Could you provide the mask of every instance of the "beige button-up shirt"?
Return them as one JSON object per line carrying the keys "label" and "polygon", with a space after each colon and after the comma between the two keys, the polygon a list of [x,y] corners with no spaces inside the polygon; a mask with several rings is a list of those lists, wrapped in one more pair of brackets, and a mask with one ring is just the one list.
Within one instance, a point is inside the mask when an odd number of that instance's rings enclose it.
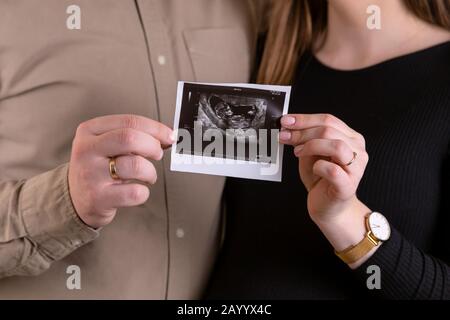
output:
{"label": "beige button-up shirt", "polygon": [[[71,203],[67,180],[67,163],[75,130],[81,122],[102,115],[123,113],[140,114],[173,125],[177,80],[212,82],[247,82],[249,78],[258,16],[255,12],[260,3],[238,0],[32,0],[0,1],[0,299],[19,298],[104,298],[147,299],[200,297],[205,286],[219,246],[221,234],[221,198],[224,181],[221,177],[174,172],[169,171],[170,155],[167,151],[163,161],[156,163],[158,183],[150,189],[150,201],[138,207],[120,210],[112,224],[97,232],[80,222]],[[80,30],[68,28],[66,21],[74,13],[66,8],[76,4],[81,10]],[[74,275],[79,277],[79,287],[71,285]]]}

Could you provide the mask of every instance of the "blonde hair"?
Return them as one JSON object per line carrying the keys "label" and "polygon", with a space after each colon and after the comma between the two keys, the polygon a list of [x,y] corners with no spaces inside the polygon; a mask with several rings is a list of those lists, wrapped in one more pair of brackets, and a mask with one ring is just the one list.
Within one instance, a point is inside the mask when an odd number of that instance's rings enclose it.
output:
{"label": "blonde hair", "polygon": [[[324,33],[327,27],[327,12],[328,8],[326,0],[272,0],[271,11],[268,28],[267,37],[261,62],[257,76],[257,83],[286,84],[291,83],[300,56],[312,48]],[[406,7],[419,18],[430,23],[444,28],[450,31],[450,0],[403,0]]]}

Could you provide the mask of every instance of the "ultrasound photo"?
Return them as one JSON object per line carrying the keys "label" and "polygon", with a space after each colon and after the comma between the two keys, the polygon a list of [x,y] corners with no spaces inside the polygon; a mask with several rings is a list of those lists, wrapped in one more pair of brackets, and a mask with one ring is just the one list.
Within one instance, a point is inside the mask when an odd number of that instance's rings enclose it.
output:
{"label": "ultrasound photo", "polygon": [[[266,129],[269,135],[271,129],[279,129],[279,120],[282,115],[285,97],[284,92],[241,87],[217,86],[198,84],[184,83],[183,97],[180,116],[179,128],[188,129],[194,137],[194,123],[201,125],[202,134],[209,129],[218,130],[223,136],[223,152],[212,155],[216,157],[225,157],[250,161],[268,161],[276,150],[271,150],[270,140],[267,142],[268,152],[263,157],[258,154],[250,155],[250,143],[259,144],[258,139],[262,129]],[[204,148],[211,142],[203,140],[201,150],[196,150],[192,141],[192,150],[182,150],[182,152],[199,155],[203,155]],[[245,144],[245,154],[238,154],[238,144]],[[228,150],[231,146],[235,150]]]}
{"label": "ultrasound photo", "polygon": [[219,158],[274,165],[280,158],[280,147],[277,138],[280,127],[279,121],[282,115],[286,113],[289,99],[290,87],[243,84],[212,84],[180,82],[178,92],[177,107],[174,128],[178,129],[177,142],[174,146],[175,156],[187,155],[211,158]]}

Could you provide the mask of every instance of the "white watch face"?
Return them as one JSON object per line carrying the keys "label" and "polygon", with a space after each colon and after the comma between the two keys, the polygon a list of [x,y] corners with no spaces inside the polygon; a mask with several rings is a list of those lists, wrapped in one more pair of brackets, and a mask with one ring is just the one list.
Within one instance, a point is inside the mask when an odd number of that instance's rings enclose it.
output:
{"label": "white watch face", "polygon": [[390,226],[386,218],[381,214],[377,212],[373,212],[368,218],[368,222],[370,229],[375,237],[381,241],[385,241],[389,239],[391,232]]}

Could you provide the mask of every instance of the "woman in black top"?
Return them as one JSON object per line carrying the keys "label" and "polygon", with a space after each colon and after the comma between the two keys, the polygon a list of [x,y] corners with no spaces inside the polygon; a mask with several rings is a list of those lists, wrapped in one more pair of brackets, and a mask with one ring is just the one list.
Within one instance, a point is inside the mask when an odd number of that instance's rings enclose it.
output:
{"label": "woman in black top", "polygon": [[[450,299],[450,36],[450,0],[377,0],[284,1],[276,0],[274,6],[258,80],[265,83],[293,83],[290,115],[283,117],[280,142],[294,147],[285,148],[282,184],[229,178],[226,189],[227,213],[226,238],[206,298],[273,298],[300,299],[367,298],[374,295],[387,299]],[[367,232],[363,217],[373,211],[381,212],[389,222],[391,233],[389,240],[373,248],[348,267],[332,251],[342,251],[360,242]],[[368,281],[381,289],[369,289],[367,281],[373,270],[380,271],[380,283]],[[377,9],[381,9],[381,30],[370,30],[379,26],[377,19]]]}

